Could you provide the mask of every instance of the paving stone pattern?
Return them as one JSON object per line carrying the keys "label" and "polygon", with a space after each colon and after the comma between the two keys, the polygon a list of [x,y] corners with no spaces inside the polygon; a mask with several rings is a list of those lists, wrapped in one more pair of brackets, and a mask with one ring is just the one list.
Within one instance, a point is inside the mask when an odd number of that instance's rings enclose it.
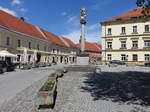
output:
{"label": "paving stone pattern", "polygon": [[[58,80],[58,85],[57,92],[58,90],[56,102],[54,109],[42,109],[38,110],[35,102],[38,89],[42,86],[46,79],[46,77],[39,81],[38,81],[31,86],[27,88],[20,93],[19,93],[11,100],[2,105],[1,109],[0,107],[0,112],[150,112],[150,106],[144,106],[133,104],[121,103],[117,102],[113,102],[110,100],[106,100],[100,99],[94,100],[94,98],[91,93],[95,91],[92,91],[89,92],[81,88],[88,86],[86,83],[83,83],[88,79],[87,74],[89,73],[73,72],[68,72],[68,73]],[[102,66],[101,72],[107,72],[130,71],[141,71],[150,72],[149,68],[133,67],[112,67]],[[94,77],[97,75],[93,76]]]}

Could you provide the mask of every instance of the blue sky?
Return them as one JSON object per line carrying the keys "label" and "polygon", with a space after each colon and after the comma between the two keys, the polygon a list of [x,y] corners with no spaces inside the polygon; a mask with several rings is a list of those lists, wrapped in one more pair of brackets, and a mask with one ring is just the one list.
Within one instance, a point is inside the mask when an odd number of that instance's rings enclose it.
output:
{"label": "blue sky", "polygon": [[85,7],[87,10],[87,15],[86,36],[86,41],[95,42],[100,42],[100,35],[101,29],[100,22],[110,18],[114,17],[131,10],[135,8],[136,8],[136,3],[135,5],[136,0],[0,0],[0,9],[4,10],[18,17],[23,17],[27,20],[26,21],[34,25],[36,25],[49,31],[55,34],[68,37],[76,43],[79,41],[80,35],[80,23],[79,25],[80,19],[80,8]]}

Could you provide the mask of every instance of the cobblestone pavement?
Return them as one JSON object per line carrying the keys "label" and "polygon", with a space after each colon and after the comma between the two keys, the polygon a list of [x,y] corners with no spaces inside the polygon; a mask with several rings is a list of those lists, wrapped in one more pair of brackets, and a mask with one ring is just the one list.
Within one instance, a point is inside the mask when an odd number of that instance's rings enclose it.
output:
{"label": "cobblestone pavement", "polygon": [[[88,86],[86,83],[83,83],[88,79],[87,74],[89,73],[69,72],[63,77],[58,80],[58,85],[57,92],[58,90],[56,102],[54,109],[43,109],[37,110],[36,103],[35,105],[36,95],[38,90],[46,80],[45,76],[43,79],[36,82],[31,86],[19,93],[11,100],[2,105],[1,109],[0,107],[0,112],[150,112],[150,107],[148,106],[143,106],[134,104],[130,104],[117,102],[113,102],[110,100],[106,100],[100,99],[94,100],[94,98],[91,93],[95,91],[89,91],[89,92],[81,88]],[[107,71],[111,72],[126,71],[139,71],[150,72],[149,68],[143,67],[112,67],[110,68],[106,66],[101,66],[103,72]]]}

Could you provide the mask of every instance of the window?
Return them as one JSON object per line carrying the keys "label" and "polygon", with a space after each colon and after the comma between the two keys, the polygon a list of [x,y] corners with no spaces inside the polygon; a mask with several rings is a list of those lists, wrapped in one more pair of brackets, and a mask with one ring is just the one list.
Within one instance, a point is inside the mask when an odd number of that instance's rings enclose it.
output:
{"label": "window", "polygon": [[107,60],[110,61],[112,60],[112,55],[110,54],[107,55]]}
{"label": "window", "polygon": [[132,47],[134,48],[138,48],[138,41],[132,41]]}
{"label": "window", "polygon": [[48,49],[49,53],[51,50],[51,48],[49,46]]}
{"label": "window", "polygon": [[44,45],[44,51],[48,50],[47,49],[46,45],[45,47]]}
{"label": "window", "polygon": [[21,47],[21,40],[17,40],[17,46],[20,47]]}
{"label": "window", "polygon": [[133,33],[137,33],[137,26],[133,26]]}
{"label": "window", "polygon": [[32,43],[30,41],[28,47],[30,50],[32,47]]}
{"label": "window", "polygon": [[120,33],[125,34],[126,32],[126,28],[124,27],[122,27],[122,32]]}
{"label": "window", "polygon": [[125,54],[121,54],[121,60],[124,61],[126,60],[126,55]]}
{"label": "window", "polygon": [[144,43],[144,47],[150,47],[150,40],[145,40]]}
{"label": "window", "polygon": [[150,54],[145,54],[145,61],[150,61]]}
{"label": "window", "polygon": [[112,46],[112,42],[107,42],[107,48],[110,48],[111,50]]}
{"label": "window", "polygon": [[149,25],[145,25],[145,32],[149,32]]}
{"label": "window", "polygon": [[55,53],[55,49],[53,49],[53,53]]}
{"label": "window", "polygon": [[10,37],[7,37],[6,40],[6,45],[9,46],[10,44]]}
{"label": "window", "polygon": [[59,49],[57,49],[57,54],[59,54]]}
{"label": "window", "polygon": [[126,41],[121,41],[121,48],[126,48]]}
{"label": "window", "polygon": [[111,35],[112,34],[111,29],[112,28],[108,28],[108,35]]}
{"label": "window", "polygon": [[37,49],[39,50],[40,49],[40,45],[38,43],[37,45]]}

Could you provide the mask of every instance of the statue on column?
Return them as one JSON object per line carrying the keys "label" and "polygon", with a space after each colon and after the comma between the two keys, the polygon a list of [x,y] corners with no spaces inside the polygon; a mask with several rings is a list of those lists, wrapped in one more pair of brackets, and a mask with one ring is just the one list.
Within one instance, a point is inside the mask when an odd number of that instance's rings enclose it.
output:
{"label": "statue on column", "polygon": [[80,23],[82,24],[86,24],[86,9],[85,8],[81,8],[81,19]]}

